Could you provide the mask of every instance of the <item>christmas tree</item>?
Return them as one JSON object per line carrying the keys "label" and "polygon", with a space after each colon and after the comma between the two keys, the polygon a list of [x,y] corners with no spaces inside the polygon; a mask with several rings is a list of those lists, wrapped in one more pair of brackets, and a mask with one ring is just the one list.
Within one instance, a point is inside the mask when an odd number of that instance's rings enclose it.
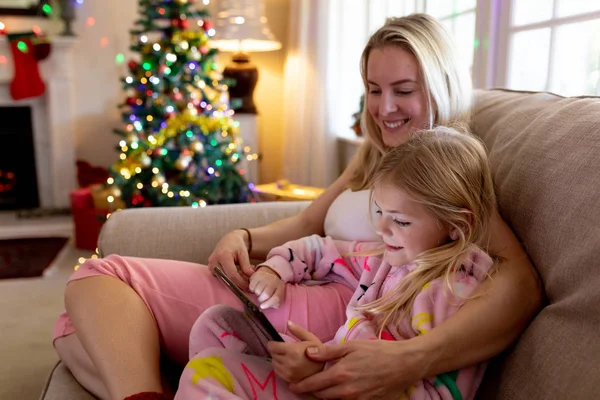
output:
{"label": "christmas tree", "polygon": [[141,17],[130,32],[132,41],[131,50],[139,54],[139,59],[128,62],[129,75],[122,78],[123,86],[127,94],[125,103],[121,105],[124,128],[114,131],[124,138],[119,142],[120,158],[112,167],[108,181],[108,200],[114,207],[181,206],[189,205],[196,207],[212,204],[247,202],[251,193],[239,163],[243,157],[252,158],[247,147],[243,150],[239,132],[239,123],[232,119],[234,113],[229,104],[226,84],[215,62],[216,49],[210,48],[210,38],[215,34],[207,11],[197,11],[190,0],[139,0],[139,13]]}

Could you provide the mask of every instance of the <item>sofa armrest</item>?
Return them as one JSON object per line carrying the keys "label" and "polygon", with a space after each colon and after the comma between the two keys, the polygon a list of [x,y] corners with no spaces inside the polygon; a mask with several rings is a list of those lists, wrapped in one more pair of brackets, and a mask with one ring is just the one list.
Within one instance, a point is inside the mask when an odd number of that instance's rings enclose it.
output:
{"label": "sofa armrest", "polygon": [[309,202],[263,202],[253,203],[209,206],[204,208],[173,207],[144,208],[123,210],[112,214],[101,230],[98,247],[100,255],[118,254],[124,256],[167,259],[205,263],[220,238],[229,231],[242,227],[249,228],[263,226],[270,223],[296,214],[308,206]]}

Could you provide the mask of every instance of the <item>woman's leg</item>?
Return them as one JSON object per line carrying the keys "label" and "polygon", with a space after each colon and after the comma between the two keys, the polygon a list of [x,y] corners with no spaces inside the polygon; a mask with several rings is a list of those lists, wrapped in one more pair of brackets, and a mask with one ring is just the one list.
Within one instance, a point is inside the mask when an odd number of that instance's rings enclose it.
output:
{"label": "woman's leg", "polygon": [[109,399],[108,392],[99,374],[97,369],[81,344],[76,333],[58,338],[54,341],[54,346],[62,361],[72,373],[78,382],[97,398],[102,399]]}
{"label": "woman's leg", "polygon": [[110,399],[120,400],[130,395],[144,391],[162,392],[159,364],[160,358],[160,349],[157,326],[146,305],[133,289],[121,281],[109,276],[101,276],[71,282],[67,287],[65,295],[65,304],[82,345],[92,360],[106,386]]}
{"label": "woman's leg", "polygon": [[[102,399],[110,399],[107,389],[96,367],[81,344],[75,332],[65,336],[57,338],[54,342],[54,346],[62,361],[72,373],[78,382],[97,398]],[[169,398],[173,398],[180,376],[181,370],[180,366],[176,365],[166,358],[161,358],[161,382],[163,391]],[[143,391],[147,391],[146,387]]]}
{"label": "woman's leg", "polygon": [[[106,258],[86,261],[71,278],[66,298],[69,315],[63,313],[56,324],[54,332],[55,343],[60,357],[88,389],[93,392],[101,391],[97,381],[86,384],[85,376],[101,376],[106,388],[113,398],[119,399],[134,393],[121,393],[143,387],[140,391],[160,389],[158,360],[160,347],[167,356],[177,364],[183,366],[188,362],[188,340],[191,327],[198,316],[213,304],[225,304],[241,309],[242,304],[205,266],[184,262],[151,259],[127,258],[112,255]],[[278,309],[267,310],[266,314],[278,331],[285,332],[288,318],[306,327],[324,340],[330,339],[345,319],[345,307],[354,291],[338,283],[320,286],[287,285],[285,303]],[[309,309],[321,309],[325,304],[330,312],[326,321],[309,314]],[[118,371],[126,370],[129,383],[120,382],[122,375]],[[78,334],[69,340],[63,339],[70,336],[76,329]],[[135,382],[129,372],[136,370]],[[91,370],[92,364],[97,370]]]}

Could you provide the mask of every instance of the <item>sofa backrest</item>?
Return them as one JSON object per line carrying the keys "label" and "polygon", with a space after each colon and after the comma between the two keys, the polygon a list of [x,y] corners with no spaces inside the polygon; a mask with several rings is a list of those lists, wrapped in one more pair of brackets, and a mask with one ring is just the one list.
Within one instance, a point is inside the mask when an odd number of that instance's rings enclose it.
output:
{"label": "sofa backrest", "polygon": [[518,92],[503,90],[481,90],[476,92],[473,131],[484,140],[488,149],[501,214],[520,240],[540,275],[547,297],[547,304],[532,322],[513,348],[490,364],[477,399],[589,399],[598,397],[597,385],[600,381],[600,98],[589,97],[567,98],[547,93]]}

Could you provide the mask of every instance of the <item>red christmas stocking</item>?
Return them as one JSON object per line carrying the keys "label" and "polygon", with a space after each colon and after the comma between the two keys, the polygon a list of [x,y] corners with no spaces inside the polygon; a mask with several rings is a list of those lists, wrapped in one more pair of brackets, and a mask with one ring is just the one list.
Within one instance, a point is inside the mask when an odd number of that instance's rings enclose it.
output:
{"label": "red christmas stocking", "polygon": [[14,38],[9,35],[10,45],[14,62],[14,76],[10,86],[11,97],[16,100],[40,96],[45,92],[45,85],[41,78],[38,66],[39,54],[34,46],[33,37],[26,37],[15,35]]}

